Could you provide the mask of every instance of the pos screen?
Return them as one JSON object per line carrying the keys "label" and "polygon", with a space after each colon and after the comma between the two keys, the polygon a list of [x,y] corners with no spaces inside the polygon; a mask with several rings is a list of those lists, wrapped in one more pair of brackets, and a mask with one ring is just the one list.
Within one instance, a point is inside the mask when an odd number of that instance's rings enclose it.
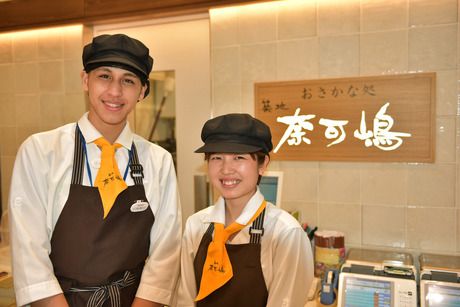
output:
{"label": "pos screen", "polygon": [[425,284],[425,298],[424,298],[426,307],[460,307],[460,288],[451,286],[432,284]]}
{"label": "pos screen", "polygon": [[344,294],[344,307],[392,307],[392,283],[389,281],[351,277],[347,277],[344,281],[343,296]]}

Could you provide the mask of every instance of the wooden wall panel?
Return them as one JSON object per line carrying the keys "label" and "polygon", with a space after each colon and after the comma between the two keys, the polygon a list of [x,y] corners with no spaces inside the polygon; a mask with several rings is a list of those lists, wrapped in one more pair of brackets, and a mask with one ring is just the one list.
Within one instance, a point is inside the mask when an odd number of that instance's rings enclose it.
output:
{"label": "wooden wall panel", "polygon": [[261,2],[256,0],[160,0],[44,0],[12,0],[5,2],[0,2],[0,32],[26,29],[56,25],[62,25],[79,22],[89,25],[96,23],[129,21],[148,17],[155,18],[167,16],[174,16],[207,12],[209,8],[216,7],[254,2]]}
{"label": "wooden wall panel", "polygon": [[11,0],[13,1],[0,2],[0,31],[19,29],[23,29],[40,25],[46,25],[70,23],[77,21],[81,21],[84,14],[84,0]]}

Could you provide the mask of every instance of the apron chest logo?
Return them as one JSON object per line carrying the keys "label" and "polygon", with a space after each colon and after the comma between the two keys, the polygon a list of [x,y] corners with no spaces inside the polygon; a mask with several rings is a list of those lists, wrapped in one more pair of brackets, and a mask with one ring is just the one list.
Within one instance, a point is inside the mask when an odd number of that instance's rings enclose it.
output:
{"label": "apron chest logo", "polygon": [[133,212],[140,212],[144,211],[149,207],[149,203],[147,201],[137,200],[132,206],[131,204],[130,211]]}

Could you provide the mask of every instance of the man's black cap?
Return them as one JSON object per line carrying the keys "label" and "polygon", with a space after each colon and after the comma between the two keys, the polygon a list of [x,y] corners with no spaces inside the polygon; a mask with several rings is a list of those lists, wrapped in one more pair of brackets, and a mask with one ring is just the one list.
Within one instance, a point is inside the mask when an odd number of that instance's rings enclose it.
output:
{"label": "man's black cap", "polygon": [[201,135],[201,139],[205,144],[196,150],[197,153],[251,153],[261,151],[267,154],[273,149],[270,129],[266,124],[248,114],[240,113],[230,114],[219,116],[209,120],[204,124]]}
{"label": "man's black cap", "polygon": [[149,49],[140,41],[123,34],[119,34],[109,35],[105,34],[93,38],[93,41],[84,47],[82,56],[83,64],[85,71],[89,72],[94,69],[103,66],[110,66],[122,68],[130,71],[136,74],[141,80],[143,85],[147,84],[148,87],[144,96],[148,96],[149,86],[148,78],[153,66],[153,59],[149,54]]}

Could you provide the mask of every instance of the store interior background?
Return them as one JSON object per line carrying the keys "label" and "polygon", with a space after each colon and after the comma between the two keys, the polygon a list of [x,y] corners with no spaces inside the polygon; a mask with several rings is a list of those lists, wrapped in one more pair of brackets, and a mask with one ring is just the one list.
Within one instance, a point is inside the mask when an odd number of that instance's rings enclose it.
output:
{"label": "store interior background", "polygon": [[417,253],[426,252],[460,255],[460,132],[459,117],[460,111],[458,77],[459,69],[459,0],[290,0],[214,9],[207,14],[88,27],[76,25],[49,29],[0,34],[0,143],[2,206],[6,211],[11,172],[18,147],[31,133],[47,130],[78,119],[87,107],[80,83],[82,46],[95,34],[122,32],[145,41],[155,59],[154,69],[174,71],[176,79],[176,126],[178,175],[184,219],[194,212],[193,176],[205,170],[202,156],[192,152],[201,144],[200,129],[208,118],[231,112],[246,112],[254,115],[254,82],[300,80],[425,72],[437,72],[436,123],[436,157],[434,163],[385,163],[272,161],[269,169],[283,171],[282,208],[301,211],[301,220],[319,228],[345,232],[346,247],[389,248]]}

